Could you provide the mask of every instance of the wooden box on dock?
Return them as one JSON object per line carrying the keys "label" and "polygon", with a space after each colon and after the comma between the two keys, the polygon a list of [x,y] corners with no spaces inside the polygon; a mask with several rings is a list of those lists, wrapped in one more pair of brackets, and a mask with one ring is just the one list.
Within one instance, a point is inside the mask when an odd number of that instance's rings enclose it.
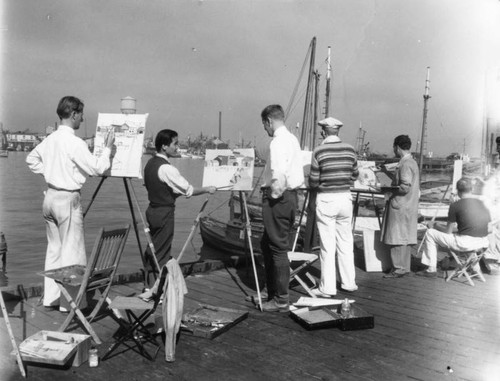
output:
{"label": "wooden box on dock", "polygon": [[195,336],[203,337],[211,339],[221,334],[248,317],[248,311],[244,311],[207,305],[204,304],[184,314],[182,330]]}
{"label": "wooden box on dock", "polygon": [[351,303],[351,312],[348,318],[344,317],[340,314],[340,306],[336,306],[315,308],[306,307],[291,311],[291,317],[305,328],[309,330],[324,328],[339,328],[344,331],[374,328],[374,317],[355,305]]}
{"label": "wooden box on dock", "polygon": [[71,366],[77,367],[88,360],[88,353],[91,346],[91,336],[82,334],[76,334],[63,332],[42,330],[24,340],[19,346],[19,351],[23,360],[27,362],[49,364],[54,365],[65,366],[71,360]]}

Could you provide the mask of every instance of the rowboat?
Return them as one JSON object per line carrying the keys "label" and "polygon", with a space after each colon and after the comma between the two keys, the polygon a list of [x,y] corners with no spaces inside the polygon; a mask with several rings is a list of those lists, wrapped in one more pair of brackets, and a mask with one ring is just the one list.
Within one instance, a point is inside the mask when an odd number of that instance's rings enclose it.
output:
{"label": "rowboat", "polygon": [[[230,219],[226,223],[206,215],[200,219],[200,230],[203,243],[208,246],[222,251],[236,255],[245,255],[249,250],[248,241],[246,238],[246,225],[241,219]],[[251,239],[253,251],[260,253],[260,243],[264,230],[262,223],[251,222]]]}

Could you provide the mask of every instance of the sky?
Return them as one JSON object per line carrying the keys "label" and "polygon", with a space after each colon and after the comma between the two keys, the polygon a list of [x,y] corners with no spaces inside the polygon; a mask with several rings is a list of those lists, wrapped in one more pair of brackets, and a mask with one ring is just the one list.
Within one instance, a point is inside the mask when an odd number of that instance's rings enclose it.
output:
{"label": "sky", "polygon": [[[58,121],[56,106],[62,96],[74,94],[85,102],[85,122],[78,133],[81,137],[94,135],[98,113],[119,113],[121,99],[129,95],[137,100],[137,113],[149,113],[145,136],[153,136],[163,128],[177,130],[182,141],[200,135],[219,135],[219,113],[221,113],[222,140],[235,144],[242,139],[260,147],[268,145],[268,138],[262,126],[259,113],[269,104],[288,106],[312,38],[317,37],[316,66],[321,75],[321,89],[325,80],[327,49],[331,46],[332,74],[330,115],[342,121],[341,138],[356,147],[361,128],[364,132],[364,140],[375,153],[391,153],[394,136],[408,133],[415,146],[421,137],[426,76],[430,66],[430,78],[425,151],[437,156],[456,152],[480,156],[486,120],[493,118],[500,120],[500,90],[490,90],[500,83],[495,76],[500,65],[500,0],[230,0],[96,0],[78,1],[56,0],[0,0],[0,121],[7,130],[41,132]],[[296,106],[287,117],[287,126],[292,127],[302,120],[304,90],[300,91]]]}

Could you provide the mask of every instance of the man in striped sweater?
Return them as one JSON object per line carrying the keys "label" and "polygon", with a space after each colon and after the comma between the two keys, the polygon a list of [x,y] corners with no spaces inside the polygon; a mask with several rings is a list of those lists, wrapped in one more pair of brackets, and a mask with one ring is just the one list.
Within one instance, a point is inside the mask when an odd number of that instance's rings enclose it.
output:
{"label": "man in striped sweater", "polygon": [[359,174],[355,150],[352,146],[341,141],[338,136],[339,130],[343,123],[333,118],[329,117],[317,123],[322,127],[323,142],[313,150],[309,182],[309,186],[317,191],[316,209],[317,225],[320,238],[321,281],[318,288],[312,291],[318,296],[329,297],[336,295],[337,290],[336,273],[336,254],[338,257],[341,288],[346,291],[356,291],[354,259],[353,248],[353,237],[351,228],[352,214],[352,201],[350,189]]}

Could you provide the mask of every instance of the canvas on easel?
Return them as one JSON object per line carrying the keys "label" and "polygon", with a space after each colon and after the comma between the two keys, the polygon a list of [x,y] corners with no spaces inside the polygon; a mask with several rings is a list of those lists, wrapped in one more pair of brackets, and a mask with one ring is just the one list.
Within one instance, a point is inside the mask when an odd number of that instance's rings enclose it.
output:
{"label": "canvas on easel", "polygon": [[255,158],[255,153],[254,149],[223,149],[219,150],[206,150],[202,187],[213,186],[221,190],[244,191],[251,191],[252,188]]}
{"label": "canvas on easel", "polygon": [[144,138],[145,131],[148,114],[121,114],[99,113],[97,123],[94,146],[94,155],[99,157],[102,153],[105,147],[105,138],[107,133],[110,129],[114,129],[115,135],[115,144],[116,150],[113,154],[111,168],[103,176],[138,178],[142,178],[142,158]]}

